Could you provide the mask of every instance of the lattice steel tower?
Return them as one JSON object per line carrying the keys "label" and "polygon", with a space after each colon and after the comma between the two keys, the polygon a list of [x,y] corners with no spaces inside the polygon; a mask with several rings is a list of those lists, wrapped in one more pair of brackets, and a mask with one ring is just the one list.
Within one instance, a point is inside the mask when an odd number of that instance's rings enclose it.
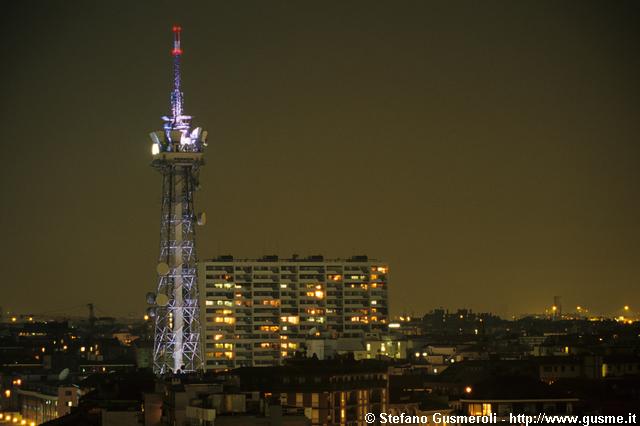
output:
{"label": "lattice steel tower", "polygon": [[182,52],[180,43],[181,27],[173,26],[173,89],[171,93],[171,115],[162,117],[165,129],[151,133],[153,158],[152,166],[162,174],[162,196],[159,262],[157,266],[158,282],[156,292],[147,294],[147,301],[151,306],[147,312],[155,318],[154,373],[159,374],[194,371],[202,369],[197,277],[197,263],[195,237],[195,224],[203,225],[205,221],[204,213],[195,214],[193,195],[198,186],[199,169],[203,164],[203,151],[206,144],[206,132],[199,127],[191,129],[191,116],[184,115],[180,68]]}

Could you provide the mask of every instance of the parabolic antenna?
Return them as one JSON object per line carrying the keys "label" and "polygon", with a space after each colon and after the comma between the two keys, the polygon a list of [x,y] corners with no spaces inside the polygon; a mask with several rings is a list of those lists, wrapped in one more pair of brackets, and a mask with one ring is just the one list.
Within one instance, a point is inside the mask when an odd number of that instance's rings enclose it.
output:
{"label": "parabolic antenna", "polygon": [[160,140],[157,134],[157,132],[151,132],[149,135],[150,138],[153,144],[160,144]]}
{"label": "parabolic antenna", "polygon": [[68,376],[70,372],[69,368],[65,368],[59,373],[58,378],[59,381],[64,381]]}
{"label": "parabolic antenna", "polygon": [[159,306],[165,306],[168,304],[169,300],[168,296],[165,294],[161,293],[157,295],[156,300],[156,304]]}
{"label": "parabolic antenna", "polygon": [[206,213],[204,212],[202,212],[197,215],[197,222],[199,226],[204,226],[206,223]]}
{"label": "parabolic antenna", "polygon": [[160,264],[159,262],[156,269],[158,274],[158,275],[165,276],[169,273],[170,270],[168,265],[166,263],[162,262]]}
{"label": "parabolic antenna", "polygon": [[150,293],[147,293],[146,298],[147,303],[151,305],[155,304],[156,296],[156,294],[152,292],[148,292]]}
{"label": "parabolic antenna", "polygon": [[156,308],[154,307],[151,307],[147,308],[147,314],[149,317],[154,318],[156,315]]}

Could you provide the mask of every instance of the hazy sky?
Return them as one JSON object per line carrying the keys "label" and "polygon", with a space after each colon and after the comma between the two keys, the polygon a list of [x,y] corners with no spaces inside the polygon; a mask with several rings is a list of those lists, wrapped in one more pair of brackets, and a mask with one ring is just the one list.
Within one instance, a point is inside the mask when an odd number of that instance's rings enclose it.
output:
{"label": "hazy sky", "polygon": [[336,257],[365,254],[391,263],[390,301],[392,313],[425,311],[440,306],[510,314],[543,310],[559,294],[567,308],[580,304],[598,312],[611,313],[625,304],[640,306],[640,166],[639,14],[638,2],[536,1],[314,1],[152,2],[3,1],[1,13],[0,146],[0,214],[3,268],[0,307],[27,312],[71,311],[92,301],[101,315],[143,314],[145,292],[154,290],[159,238],[161,178],[151,167],[149,132],[161,128],[160,116],[167,113],[171,80],[171,25],[183,25],[183,69],[186,109],[211,136],[196,202],[210,220],[198,233],[198,257],[315,254]]}

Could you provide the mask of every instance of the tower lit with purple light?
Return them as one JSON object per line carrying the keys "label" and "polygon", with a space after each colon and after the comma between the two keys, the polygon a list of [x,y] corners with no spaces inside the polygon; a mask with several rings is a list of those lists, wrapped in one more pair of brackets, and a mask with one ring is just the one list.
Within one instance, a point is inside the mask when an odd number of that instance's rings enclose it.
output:
{"label": "tower lit with purple light", "polygon": [[155,373],[159,374],[194,371],[202,368],[197,278],[197,261],[195,239],[195,226],[205,224],[205,213],[196,214],[194,207],[194,193],[198,186],[199,169],[203,164],[203,150],[206,145],[206,132],[199,127],[191,128],[191,116],[184,115],[184,101],[181,86],[181,27],[173,26],[174,37],[172,53],[173,59],[173,87],[170,100],[171,115],[162,117],[164,123],[163,130],[151,133],[153,161],[152,166],[161,173],[163,178],[160,239],[160,253],[157,269],[158,280],[156,292],[147,294],[150,316],[155,317],[155,335],[153,355]]}

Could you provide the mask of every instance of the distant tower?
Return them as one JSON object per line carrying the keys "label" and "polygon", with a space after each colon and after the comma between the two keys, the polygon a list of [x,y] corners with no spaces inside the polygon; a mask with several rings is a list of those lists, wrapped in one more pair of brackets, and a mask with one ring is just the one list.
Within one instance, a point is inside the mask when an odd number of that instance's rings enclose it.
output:
{"label": "distant tower", "polygon": [[199,127],[191,129],[191,117],[184,114],[181,86],[180,63],[182,52],[180,43],[181,27],[173,26],[173,89],[171,95],[171,115],[162,117],[165,129],[151,133],[153,158],[152,166],[162,174],[162,196],[159,262],[157,266],[158,279],[157,292],[147,294],[147,302],[152,305],[149,309],[149,315],[155,317],[154,372],[158,374],[195,371],[203,368],[200,342],[200,336],[195,235],[195,224],[203,225],[205,220],[204,212],[197,216],[194,209],[193,194],[198,186],[199,169],[203,164],[203,151],[206,144],[206,133]]}

